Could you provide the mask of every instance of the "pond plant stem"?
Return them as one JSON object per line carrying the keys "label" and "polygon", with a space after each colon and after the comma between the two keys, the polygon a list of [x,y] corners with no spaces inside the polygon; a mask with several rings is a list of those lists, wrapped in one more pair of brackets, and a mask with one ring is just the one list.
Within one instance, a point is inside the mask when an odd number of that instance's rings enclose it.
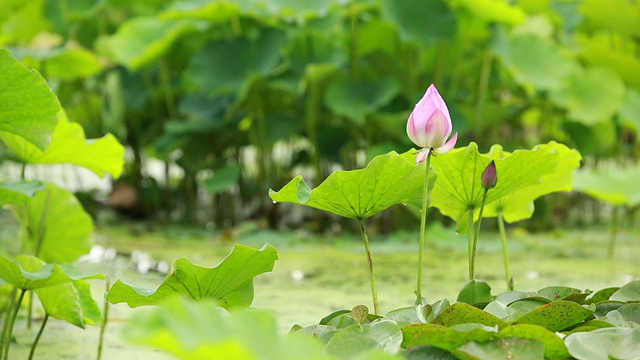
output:
{"label": "pond plant stem", "polygon": [[48,314],[45,314],[42,324],[31,347],[29,355],[28,360],[32,360],[35,352],[36,347],[47,323],[49,316]]}
{"label": "pond plant stem", "polygon": [[12,336],[12,332],[15,321],[22,302],[25,296],[26,290],[21,289],[19,294],[18,299],[14,305],[13,311],[9,315],[8,321],[6,327],[5,336],[2,342],[4,343],[3,354],[2,359],[7,360],[9,359],[8,355]]}
{"label": "pond plant stem", "polygon": [[484,207],[487,195],[488,189],[485,189],[483,196],[479,213],[479,218],[477,224],[474,229],[473,214],[473,210],[470,210],[469,232],[474,232],[472,243],[473,243],[472,249],[470,266],[470,270],[469,274],[470,276],[469,280],[475,279],[476,264],[475,260],[477,252],[477,247],[480,230],[482,222],[483,214]]}
{"label": "pond plant stem", "polygon": [[[107,325],[110,306],[105,296],[104,302],[103,315],[103,320],[101,326],[100,332],[99,341],[97,352],[97,360],[101,360],[104,341],[104,337]],[[105,294],[109,292],[110,287],[110,283],[108,279],[105,282],[105,288],[106,286]]]}
{"label": "pond plant stem", "polygon": [[497,215],[497,219],[499,230],[500,235],[502,243],[503,257],[507,287],[509,291],[514,291],[514,284],[513,279],[511,276],[509,261],[507,242],[505,227],[504,221],[504,217],[501,211]]}
{"label": "pond plant stem", "polygon": [[430,199],[429,186],[429,181],[431,158],[431,153],[429,153],[426,158],[426,163],[425,176],[423,188],[421,217],[420,232],[419,243],[418,266],[416,293],[416,305],[422,304],[422,296],[421,289],[422,291],[423,260],[425,244],[426,230],[427,216]]}
{"label": "pond plant stem", "polygon": [[614,206],[612,210],[612,215],[610,231],[610,237],[608,247],[608,257],[612,259],[615,251],[616,238],[618,230],[619,222],[619,206]]}
{"label": "pond plant stem", "polygon": [[374,314],[378,316],[380,312],[379,309],[375,276],[374,266],[371,253],[368,236],[367,236],[365,227],[363,219],[358,219],[367,257],[369,266],[370,279],[371,283],[372,294],[374,309]]}

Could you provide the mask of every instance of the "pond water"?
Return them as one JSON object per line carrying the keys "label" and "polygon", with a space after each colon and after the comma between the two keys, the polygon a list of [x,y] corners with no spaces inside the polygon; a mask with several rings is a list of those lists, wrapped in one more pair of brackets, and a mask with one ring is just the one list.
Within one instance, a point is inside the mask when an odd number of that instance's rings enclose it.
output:
{"label": "pond water", "polygon": [[[283,232],[261,231],[250,226],[229,236],[203,230],[185,229],[152,229],[143,225],[103,227],[96,232],[96,245],[116,249],[120,255],[114,259],[96,263],[84,260],[77,265],[84,271],[98,271],[106,275],[112,282],[119,278],[128,283],[148,287],[158,286],[165,275],[155,272],[139,275],[129,257],[135,251],[144,251],[155,261],[171,262],[180,257],[187,257],[195,264],[208,267],[215,265],[225,257],[234,242],[258,248],[267,242],[279,250],[279,259],[273,272],[256,278],[254,307],[269,309],[277,314],[283,333],[296,323],[304,326],[316,323],[330,312],[363,304],[372,309],[370,287],[365,254],[357,235],[321,237],[302,232]],[[619,286],[640,276],[638,230],[623,231],[619,235],[614,259],[607,258],[606,251],[608,232],[603,229],[534,234],[513,227],[509,233],[510,259],[516,289],[533,291],[546,286],[559,285],[596,290],[611,286]],[[413,304],[417,255],[417,233],[398,233],[391,236],[371,235],[381,312]],[[423,294],[431,302],[447,297],[453,302],[466,280],[467,272],[466,236],[456,235],[452,229],[435,226],[429,229]],[[60,359],[95,359],[99,330],[95,326],[82,330],[53,319],[48,324],[35,358]],[[168,355],[127,343],[118,333],[133,311],[122,303],[110,308],[103,358],[148,359],[169,359]],[[478,248],[477,277],[491,284],[494,294],[506,291],[500,241],[497,234],[488,233],[481,236]],[[18,342],[11,347],[12,358],[26,358],[39,324],[37,320],[31,330],[25,329],[24,321],[18,320],[15,332]],[[104,282],[94,281],[94,298],[101,299],[104,292]]]}

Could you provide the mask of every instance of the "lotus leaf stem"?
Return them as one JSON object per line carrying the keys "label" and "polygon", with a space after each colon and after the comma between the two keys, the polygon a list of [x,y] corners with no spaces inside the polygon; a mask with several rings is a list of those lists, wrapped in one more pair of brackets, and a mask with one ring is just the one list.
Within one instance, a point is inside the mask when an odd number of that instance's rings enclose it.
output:
{"label": "lotus leaf stem", "polygon": [[370,278],[374,309],[374,314],[378,316],[380,312],[379,309],[375,276],[374,266],[371,253],[368,236],[367,236],[365,227],[363,219],[358,219],[362,236],[364,243],[365,249],[367,256],[369,267]]}

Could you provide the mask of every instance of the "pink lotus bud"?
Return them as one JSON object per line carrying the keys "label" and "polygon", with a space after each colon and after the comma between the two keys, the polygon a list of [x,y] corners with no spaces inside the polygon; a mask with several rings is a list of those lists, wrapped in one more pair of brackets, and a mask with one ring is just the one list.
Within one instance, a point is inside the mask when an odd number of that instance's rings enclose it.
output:
{"label": "pink lotus bud", "polygon": [[407,133],[412,142],[422,149],[418,154],[415,161],[419,163],[425,160],[432,150],[443,155],[453,149],[457,141],[457,133],[455,133],[451,139],[447,140],[452,131],[452,123],[448,109],[444,101],[433,84],[431,84],[422,99],[417,103],[408,120],[407,127]]}
{"label": "pink lotus bud", "polygon": [[495,162],[492,160],[491,162],[484,171],[481,178],[481,182],[483,187],[487,190],[488,190],[496,186],[497,182],[497,172]]}

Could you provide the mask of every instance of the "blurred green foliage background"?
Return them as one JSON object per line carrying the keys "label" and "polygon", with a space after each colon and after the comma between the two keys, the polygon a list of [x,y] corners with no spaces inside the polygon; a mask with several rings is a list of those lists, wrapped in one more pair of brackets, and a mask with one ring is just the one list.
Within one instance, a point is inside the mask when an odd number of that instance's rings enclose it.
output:
{"label": "blurred green foliage background", "polygon": [[[485,152],[496,142],[510,150],[555,140],[580,150],[588,167],[611,162],[625,167],[638,161],[640,120],[640,2],[632,0],[216,0],[3,0],[0,4],[0,46],[8,48],[20,61],[42,73],[59,98],[71,121],[81,123],[90,138],[112,132],[130,151],[124,181],[139,193],[138,214],[197,222],[211,220],[219,227],[232,225],[249,218],[265,219],[274,228],[282,222],[281,208],[272,205],[266,189],[278,189],[294,176],[302,173],[311,184],[317,184],[336,168],[362,168],[373,156],[393,150],[404,152],[412,146],[405,133],[406,118],[431,82],[435,84],[448,104],[461,147],[474,140]],[[151,161],[162,162],[164,177],[152,177],[146,169]],[[211,207],[205,214],[198,205],[204,197]],[[13,159],[3,151],[3,160]]]}

